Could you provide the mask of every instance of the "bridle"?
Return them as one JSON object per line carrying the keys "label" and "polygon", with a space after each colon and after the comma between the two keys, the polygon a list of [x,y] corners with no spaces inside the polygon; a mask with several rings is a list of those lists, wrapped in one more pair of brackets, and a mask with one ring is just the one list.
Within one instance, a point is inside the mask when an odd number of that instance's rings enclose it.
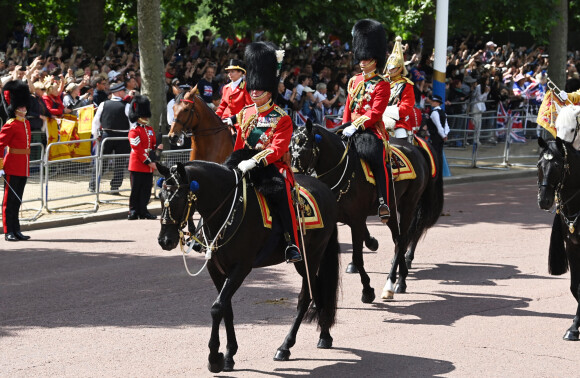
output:
{"label": "bridle", "polygon": [[[564,209],[566,205],[580,193],[580,191],[576,191],[572,196],[564,201],[562,201],[561,194],[564,187],[564,181],[566,180],[566,176],[570,174],[570,165],[568,161],[568,153],[566,145],[562,143],[562,146],[564,153],[562,173],[559,181],[557,185],[549,183],[545,175],[540,186],[541,187],[553,188],[555,195],[555,212],[560,215],[566,224],[571,235],[575,232],[576,223],[580,217],[580,211],[570,215],[567,215]],[[541,158],[550,161],[552,158],[546,158],[544,153]]]}
{"label": "bridle", "polygon": [[[188,104],[192,104],[191,108],[189,108],[189,105],[185,105],[186,109],[190,109],[188,116],[185,121],[182,121],[177,118],[174,119],[174,122],[180,124],[182,128],[181,132],[184,133],[187,125],[192,125],[195,121],[194,117],[197,118],[197,124],[201,123],[200,122],[200,116],[198,111],[196,111],[195,105],[195,101],[188,99],[182,98],[177,100],[178,103],[184,102]],[[216,134],[225,130],[229,130],[229,126],[223,125],[216,128],[207,128],[203,129],[191,128],[191,133],[193,137],[208,136]]]}
{"label": "bridle", "polygon": [[[197,242],[204,247],[209,255],[206,259],[211,258],[212,251],[228,243],[233,237],[242,223],[245,215],[247,202],[246,181],[245,175],[238,179],[238,173],[235,169],[233,172],[236,178],[236,184],[223,199],[219,206],[202,222],[200,221],[198,226],[193,232],[183,231],[187,224],[193,204],[197,202],[197,196],[191,189],[190,184],[180,184],[174,172],[168,179],[163,182],[162,187],[172,194],[164,200],[161,217],[161,223],[165,225],[178,225],[180,246],[183,252],[183,247],[186,243],[185,236]],[[202,228],[204,221],[206,223],[210,220],[220,211],[234,193],[234,197],[228,215],[213,240],[209,243],[199,240],[196,236]],[[188,188],[187,197],[187,204],[184,208],[180,218],[175,219],[171,212],[171,202],[180,190],[185,188]],[[227,228],[233,224],[233,220],[236,212],[235,208],[238,203],[243,204],[242,216],[235,229],[228,239],[217,245],[217,241],[223,239]],[[169,180],[175,181],[176,185],[166,185]],[[242,184],[242,194],[238,196],[238,190]]]}
{"label": "bridle", "polygon": [[[312,141],[312,151],[310,160],[305,169],[302,167],[301,160],[298,158],[301,151],[307,150],[306,145],[312,140],[307,133],[306,128],[302,128],[297,131],[297,135],[292,142],[292,151],[293,149],[292,157],[293,161],[297,162],[297,168],[306,174],[314,176],[315,171],[314,166],[319,156],[320,151],[316,141]],[[318,180],[319,179],[329,174],[339,167],[345,162],[344,169],[337,183],[332,186],[330,190],[335,190],[342,182],[347,172],[349,165],[349,154],[351,139],[349,138],[346,144],[343,140],[342,142],[344,149],[343,155],[336,165],[323,173],[315,176]],[[299,140],[299,136],[303,136],[306,142],[304,146],[301,147],[297,146],[297,141]]]}

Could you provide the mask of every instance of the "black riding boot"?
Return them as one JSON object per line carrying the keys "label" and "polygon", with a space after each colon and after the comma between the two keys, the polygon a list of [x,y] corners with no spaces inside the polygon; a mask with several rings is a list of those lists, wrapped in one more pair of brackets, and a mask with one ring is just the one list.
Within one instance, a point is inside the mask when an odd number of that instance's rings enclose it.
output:
{"label": "black riding boot", "polygon": [[386,223],[390,216],[390,210],[388,205],[387,186],[384,167],[380,163],[376,162],[368,162],[375,177],[375,183],[377,190],[378,200],[379,204],[378,211],[378,215],[383,223]]}
{"label": "black riding boot", "polygon": [[294,233],[292,225],[292,219],[290,211],[286,203],[278,203],[276,207],[277,212],[280,216],[281,221],[284,232],[284,236],[287,246],[285,252],[285,258],[287,263],[293,263],[297,262],[302,261],[302,257],[296,241],[292,239],[294,239]]}

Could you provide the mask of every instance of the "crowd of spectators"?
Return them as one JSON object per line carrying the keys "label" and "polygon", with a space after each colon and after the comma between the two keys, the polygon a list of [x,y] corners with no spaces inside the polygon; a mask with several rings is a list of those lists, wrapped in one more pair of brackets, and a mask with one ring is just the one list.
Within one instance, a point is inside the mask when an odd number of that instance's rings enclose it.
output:
{"label": "crowd of spectators", "polygon": [[[141,86],[139,59],[135,32],[124,24],[119,29],[108,33],[101,54],[92,55],[83,50],[82,45],[75,45],[55,27],[45,41],[26,46],[21,27],[16,27],[10,39],[0,44],[0,84],[15,79],[26,79],[36,100],[29,114],[34,130],[40,129],[44,117],[58,117],[75,112],[77,108],[93,104],[97,106],[109,96],[108,89],[111,84],[124,80],[128,96],[137,94]],[[447,49],[447,77],[446,110],[448,114],[479,113],[496,109],[500,103],[506,110],[539,105],[546,90],[548,58],[546,46],[515,46],[511,42],[501,45],[471,36],[452,39]],[[340,118],[346,99],[348,79],[361,71],[353,58],[349,43],[331,35],[325,41],[303,40],[296,46],[287,47],[282,67],[276,102],[284,108],[321,123],[330,115]],[[243,37],[214,35],[208,28],[201,36],[189,35],[186,27],[179,27],[174,38],[165,46],[164,53],[167,102],[171,101],[180,90],[196,87],[204,101],[212,108],[217,107],[221,98],[221,90],[229,79],[224,69],[230,59],[243,59],[244,46],[252,41],[264,39],[264,31],[248,32]],[[432,89],[433,65],[432,56],[421,59],[422,40],[418,37],[410,40],[404,45],[407,69],[415,86],[416,106],[423,109]],[[576,67],[580,57],[577,51],[569,55],[567,71],[568,79],[565,90],[571,92],[580,88],[580,81]]]}

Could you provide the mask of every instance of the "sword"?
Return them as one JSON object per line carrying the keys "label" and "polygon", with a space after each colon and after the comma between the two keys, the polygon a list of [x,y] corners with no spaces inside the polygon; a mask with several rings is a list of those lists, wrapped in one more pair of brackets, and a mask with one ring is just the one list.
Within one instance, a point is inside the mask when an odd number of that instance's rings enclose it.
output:
{"label": "sword", "polygon": [[306,245],[304,241],[304,236],[306,231],[303,226],[304,220],[304,214],[303,209],[300,209],[299,202],[301,201],[299,191],[299,187],[297,183],[295,183],[296,201],[295,200],[296,213],[299,217],[299,222],[300,233],[303,251],[303,254],[306,271],[308,286],[309,291],[311,299],[314,301],[309,273],[308,263],[307,262]]}
{"label": "sword", "polygon": [[2,176],[3,179],[6,184],[11,190],[18,200],[22,203],[22,200],[11,186],[6,179],[5,176]]}
{"label": "sword", "polygon": [[[388,153],[389,159],[388,163],[390,168],[390,169],[387,170],[390,172],[390,178],[389,182],[392,190],[394,200],[393,202],[395,213],[397,220],[396,219],[397,224],[398,236],[402,235],[401,234],[400,226],[400,222],[397,204],[396,192],[394,183],[394,179],[392,171],[391,156],[391,150],[389,147],[389,155]],[[386,178],[389,179],[389,177]]]}

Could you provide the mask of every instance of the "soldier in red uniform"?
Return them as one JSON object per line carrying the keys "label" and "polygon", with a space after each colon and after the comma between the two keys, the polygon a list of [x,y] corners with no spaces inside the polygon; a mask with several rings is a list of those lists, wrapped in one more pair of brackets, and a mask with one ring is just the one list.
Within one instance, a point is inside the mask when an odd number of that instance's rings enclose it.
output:
{"label": "soldier in red uniform", "polygon": [[7,82],[3,89],[4,98],[7,105],[8,120],[0,130],[0,177],[4,177],[4,192],[2,206],[2,213],[3,229],[6,241],[17,241],[30,239],[30,237],[22,234],[18,217],[24,190],[29,174],[31,134],[30,123],[25,119],[29,104],[30,94],[28,86],[25,82],[19,80]]}
{"label": "soldier in red uniform", "polygon": [[388,138],[383,125],[382,117],[390,97],[390,86],[377,71],[377,67],[383,68],[385,64],[387,44],[385,30],[379,22],[371,19],[358,20],[353,29],[353,47],[355,59],[357,59],[363,72],[353,77],[348,84],[348,93],[344,111],[343,120],[347,126],[343,131],[344,136],[349,137],[355,134],[354,143],[360,156],[367,161],[376,179],[379,202],[378,214],[382,221],[386,222],[390,216],[389,202],[389,189],[388,180],[391,175],[384,162],[387,156]]}
{"label": "soldier in red uniform", "polygon": [[412,81],[406,77],[408,73],[405,67],[401,43],[403,38],[397,36],[392,54],[388,58],[385,73],[390,84],[390,98],[385,112],[383,118],[387,130],[394,130],[394,136],[397,138],[412,138],[414,122],[414,108],[415,102],[414,85]]}
{"label": "soldier in red uniform", "polygon": [[298,235],[296,225],[296,219],[291,198],[291,189],[294,185],[294,178],[289,163],[289,146],[293,130],[292,120],[282,109],[273,103],[272,95],[277,92],[278,81],[277,74],[277,64],[282,61],[283,51],[277,51],[272,43],[256,42],[247,46],[245,52],[245,59],[248,65],[247,87],[254,104],[245,107],[236,115],[235,124],[239,125],[234,151],[245,148],[255,151],[255,155],[250,159],[241,161],[237,167],[243,174],[255,168],[273,164],[284,178],[285,190],[268,198],[273,209],[272,214],[279,215],[284,231],[284,236],[287,243],[285,254],[287,262],[297,262],[303,260],[298,246]]}
{"label": "soldier in red uniform", "polygon": [[224,86],[221,101],[216,111],[216,114],[227,122],[231,116],[238,114],[245,106],[254,104],[246,88],[246,81],[243,79],[246,72],[242,61],[235,59],[231,59],[228,66],[225,69],[231,82]]}
{"label": "soldier in red uniform", "polygon": [[[150,103],[149,99],[145,96],[135,96],[130,103],[129,115],[129,119],[132,124],[129,134],[129,140],[131,148],[129,163],[129,168],[131,180],[131,192],[129,202],[129,211],[128,219],[133,220],[138,218],[145,219],[156,219],[156,216],[151,214],[147,209],[147,205],[150,199],[152,186],[153,175],[153,171],[157,169],[155,161],[158,157],[155,153],[156,147],[156,137],[153,129],[148,123],[151,116]],[[160,144],[156,149],[162,149],[164,145]]]}

